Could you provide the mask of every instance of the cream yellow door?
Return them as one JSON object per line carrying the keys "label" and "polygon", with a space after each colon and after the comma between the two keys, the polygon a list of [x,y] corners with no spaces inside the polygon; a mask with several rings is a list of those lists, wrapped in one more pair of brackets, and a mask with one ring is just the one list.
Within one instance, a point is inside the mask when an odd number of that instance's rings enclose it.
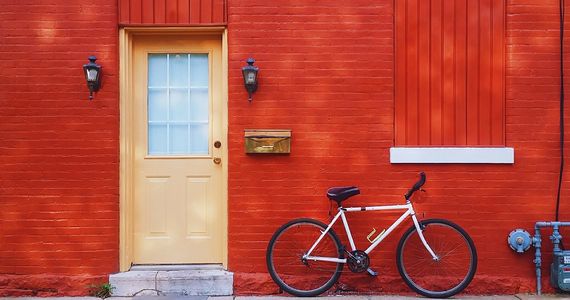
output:
{"label": "cream yellow door", "polygon": [[223,149],[225,140],[222,117],[222,69],[221,38],[217,36],[162,36],[154,35],[134,38],[132,67],[133,79],[133,103],[134,165],[133,180],[134,210],[133,264],[208,263],[223,263],[226,230],[223,226],[225,217],[223,193],[225,185],[222,166],[225,162]]}

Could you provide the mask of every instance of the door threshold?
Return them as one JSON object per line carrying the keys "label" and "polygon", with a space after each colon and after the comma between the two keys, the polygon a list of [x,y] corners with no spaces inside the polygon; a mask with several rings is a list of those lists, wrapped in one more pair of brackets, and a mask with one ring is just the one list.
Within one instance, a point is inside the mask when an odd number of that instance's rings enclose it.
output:
{"label": "door threshold", "polygon": [[196,270],[224,270],[222,264],[141,264],[139,265],[132,265],[129,271],[176,271],[191,270],[189,271]]}

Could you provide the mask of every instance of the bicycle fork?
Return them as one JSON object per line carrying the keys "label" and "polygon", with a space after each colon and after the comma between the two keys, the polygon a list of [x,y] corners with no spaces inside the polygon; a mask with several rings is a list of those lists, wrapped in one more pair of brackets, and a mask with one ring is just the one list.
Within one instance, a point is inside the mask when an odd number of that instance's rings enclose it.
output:
{"label": "bicycle fork", "polygon": [[421,225],[419,223],[415,214],[412,209],[412,211],[411,216],[421,241],[425,247],[432,257],[433,261],[439,261],[440,257],[436,255],[427,242],[423,234],[423,229]]}

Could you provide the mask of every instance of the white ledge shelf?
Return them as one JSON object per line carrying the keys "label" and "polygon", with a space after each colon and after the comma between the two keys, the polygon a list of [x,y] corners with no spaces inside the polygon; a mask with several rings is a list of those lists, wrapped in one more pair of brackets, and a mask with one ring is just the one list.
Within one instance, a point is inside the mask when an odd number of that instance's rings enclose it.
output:
{"label": "white ledge shelf", "polygon": [[514,164],[514,149],[507,147],[492,147],[488,148],[462,147],[392,147],[390,150],[390,162],[394,164],[415,163],[430,163],[439,164],[454,163],[477,164]]}

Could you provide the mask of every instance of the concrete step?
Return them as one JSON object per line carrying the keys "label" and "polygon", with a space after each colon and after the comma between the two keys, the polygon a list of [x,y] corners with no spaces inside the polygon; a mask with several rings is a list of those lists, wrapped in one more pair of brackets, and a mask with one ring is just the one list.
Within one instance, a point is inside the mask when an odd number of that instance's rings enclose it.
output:
{"label": "concrete step", "polygon": [[222,266],[205,265],[201,266],[197,265],[190,265],[184,266],[177,265],[173,266],[138,266],[134,267],[129,271],[110,275],[109,281],[113,288],[112,295],[121,297],[146,296],[156,295],[161,296],[165,295],[172,296],[227,296],[233,294],[233,273],[223,270]]}

